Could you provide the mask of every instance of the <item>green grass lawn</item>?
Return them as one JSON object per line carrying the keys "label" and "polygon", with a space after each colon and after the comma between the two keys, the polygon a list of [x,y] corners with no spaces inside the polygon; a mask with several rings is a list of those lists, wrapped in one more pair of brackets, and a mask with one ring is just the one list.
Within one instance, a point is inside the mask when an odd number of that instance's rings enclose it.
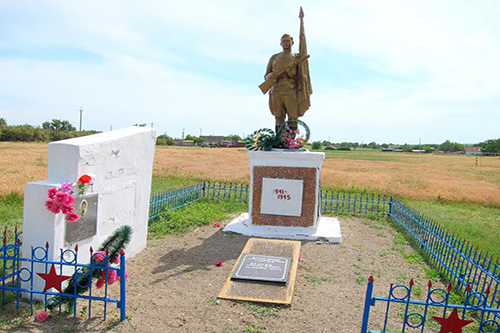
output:
{"label": "green grass lawn", "polygon": [[448,230],[456,236],[469,242],[489,255],[493,255],[496,259],[500,258],[500,207],[489,207],[481,205],[458,202],[416,201],[418,200],[404,200],[405,204],[413,208]]}

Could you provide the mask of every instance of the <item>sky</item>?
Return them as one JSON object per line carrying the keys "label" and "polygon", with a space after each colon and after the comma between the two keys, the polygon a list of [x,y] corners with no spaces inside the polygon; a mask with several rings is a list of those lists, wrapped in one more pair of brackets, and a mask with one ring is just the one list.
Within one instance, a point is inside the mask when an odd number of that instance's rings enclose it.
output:
{"label": "sky", "polygon": [[274,118],[268,109],[268,98],[259,89],[270,56],[281,51],[279,40],[283,33],[290,33],[297,41],[293,50],[298,53],[299,7],[303,7],[312,86],[311,107],[301,119],[311,129],[311,141],[396,143],[403,144],[455,142],[474,143],[500,138],[500,8],[497,0],[468,1],[464,0],[374,1],[301,0],[252,1],[222,0],[177,1],[129,0],[86,1],[46,0],[20,1],[0,0],[0,116],[10,125],[30,124],[36,126],[53,119],[67,120],[79,129],[81,112],[83,130],[107,131],[144,123],[171,137],[238,134],[243,137],[260,128],[274,128]]}

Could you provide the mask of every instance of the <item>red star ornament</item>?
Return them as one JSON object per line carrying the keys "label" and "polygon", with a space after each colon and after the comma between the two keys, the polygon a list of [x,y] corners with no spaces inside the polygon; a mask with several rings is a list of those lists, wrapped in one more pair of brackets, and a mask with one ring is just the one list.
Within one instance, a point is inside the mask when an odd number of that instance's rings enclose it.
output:
{"label": "red star ornament", "polygon": [[462,333],[462,328],[474,321],[472,320],[465,320],[458,317],[457,309],[455,308],[452,312],[448,318],[433,316],[431,317],[441,324],[441,329],[438,333]]}
{"label": "red star ornament", "polygon": [[61,275],[57,275],[54,265],[53,263],[52,265],[49,273],[37,273],[40,277],[47,281],[44,290],[45,291],[53,287],[62,293],[61,284],[64,281],[70,278],[71,278],[71,276]]}

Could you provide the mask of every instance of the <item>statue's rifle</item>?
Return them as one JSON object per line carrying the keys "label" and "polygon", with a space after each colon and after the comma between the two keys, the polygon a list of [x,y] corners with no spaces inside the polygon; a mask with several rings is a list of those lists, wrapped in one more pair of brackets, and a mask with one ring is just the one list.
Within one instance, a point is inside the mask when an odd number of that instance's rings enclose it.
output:
{"label": "statue's rifle", "polygon": [[311,56],[309,55],[302,57],[292,62],[285,67],[276,71],[272,72],[276,75],[272,75],[261,84],[260,83],[259,87],[263,93],[264,94],[266,94],[269,90],[276,82],[278,78],[279,77],[287,71],[287,70],[292,68],[301,62],[308,59]]}

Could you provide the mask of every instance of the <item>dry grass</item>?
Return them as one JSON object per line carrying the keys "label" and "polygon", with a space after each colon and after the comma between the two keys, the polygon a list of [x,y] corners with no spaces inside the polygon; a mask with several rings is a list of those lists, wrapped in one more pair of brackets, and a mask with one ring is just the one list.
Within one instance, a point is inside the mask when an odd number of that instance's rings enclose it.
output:
{"label": "dry grass", "polygon": [[[476,157],[451,155],[375,153],[365,153],[351,152],[342,154],[329,154],[323,165],[322,176],[322,187],[349,190],[353,189],[427,200],[461,200],[468,202],[500,206],[500,157],[480,157],[478,166],[475,165]],[[219,149],[180,147],[157,147],[156,152],[153,173],[155,177],[176,176],[200,180],[206,180],[241,183],[249,183],[250,173],[245,149]],[[0,194],[6,194],[12,191],[22,193],[26,182],[46,179],[47,172],[47,144],[10,143],[2,142],[0,146]]]}

